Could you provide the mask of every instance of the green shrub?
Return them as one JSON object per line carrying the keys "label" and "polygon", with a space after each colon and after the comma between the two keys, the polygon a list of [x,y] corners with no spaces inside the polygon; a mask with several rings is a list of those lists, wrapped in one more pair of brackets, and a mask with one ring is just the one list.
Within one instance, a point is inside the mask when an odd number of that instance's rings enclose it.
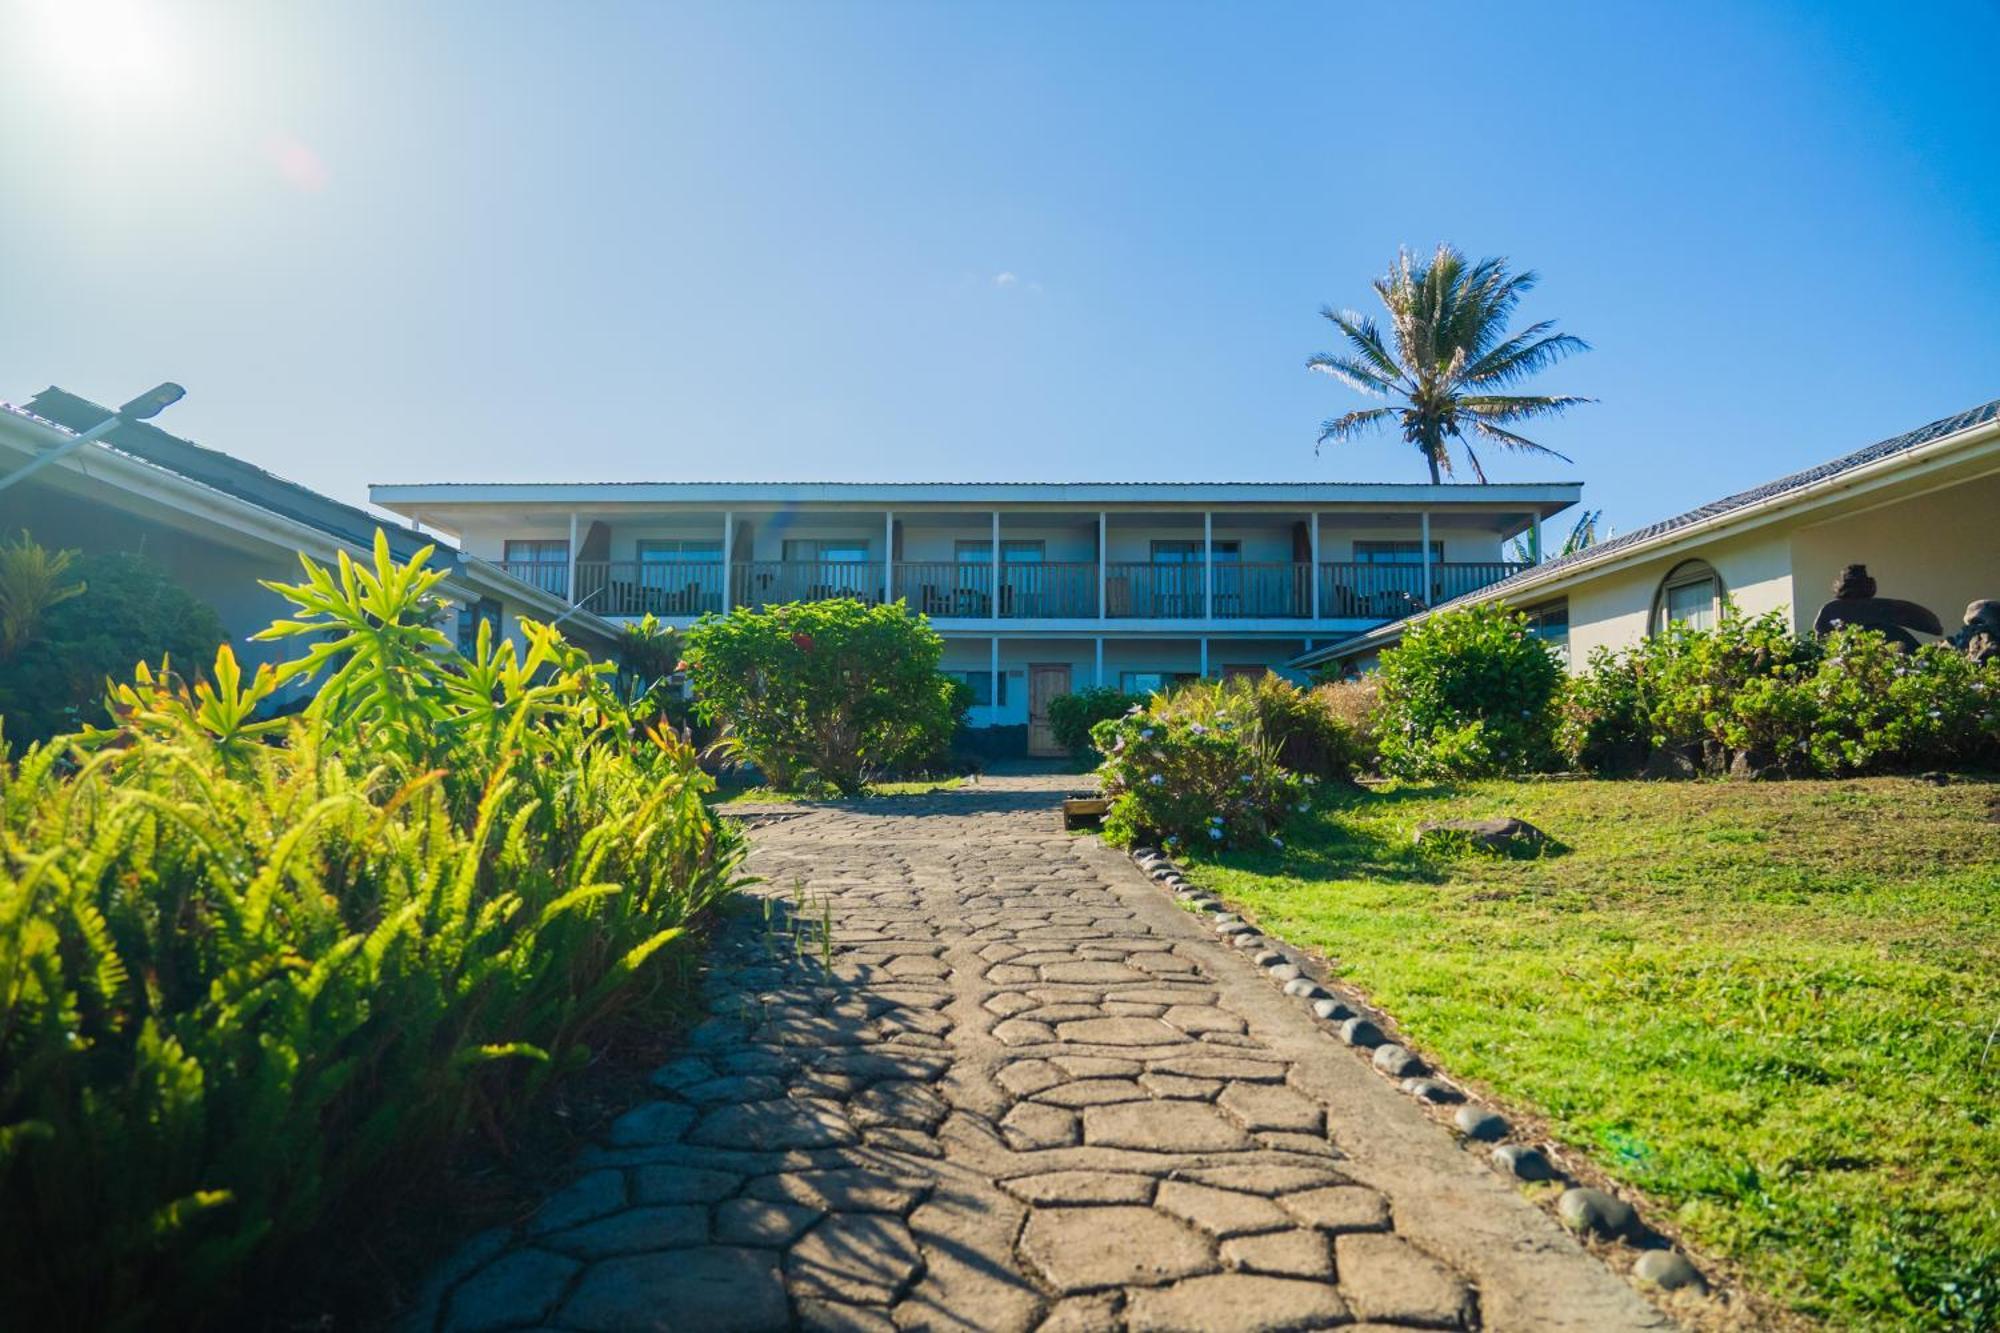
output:
{"label": "green shrub", "polygon": [[1559,695],[1555,741],[1559,751],[1570,766],[1592,774],[1613,775],[1630,772],[1644,765],[1652,747],[1651,707],[1641,681],[1638,653],[1616,652],[1601,646],[1593,650],[1583,670],[1564,683]]}
{"label": "green shrub", "polygon": [[1223,848],[1276,844],[1283,821],[1301,804],[1301,781],[1278,766],[1275,747],[1263,736],[1255,714],[1218,690],[1191,690],[1175,706],[1172,696],[1156,696],[1153,709],[1099,722],[1093,733],[1093,745],[1106,756],[1098,771],[1112,806],[1104,824],[1106,838],[1115,843],[1157,839],[1170,847]]}
{"label": "green shrub", "polygon": [[1775,610],[1754,618],[1744,617],[1726,600],[1716,628],[1701,631],[1677,622],[1635,649],[1633,660],[1647,707],[1653,745],[1706,749],[1713,761],[1729,750],[1749,750],[1781,757],[1795,752],[1790,743],[1799,723],[1782,688],[1811,670],[1819,655],[1818,643],[1794,636],[1785,613]]}
{"label": "green shrub", "polygon": [[1399,646],[1384,652],[1380,672],[1380,754],[1385,773],[1412,779],[1435,779],[1539,771],[1553,763],[1553,702],[1563,673],[1557,658],[1528,629],[1526,617],[1489,603],[1442,613],[1413,625]]}
{"label": "green shrub", "polygon": [[1792,692],[1800,697],[1795,711],[1809,721],[1797,728],[1791,744],[1808,755],[1815,770],[1831,776],[1899,769],[1918,769],[1992,763],[2000,737],[2000,661],[1978,666],[1948,645],[1930,643],[1909,654],[1875,631],[1845,628],[1828,635],[1818,668]]}
{"label": "green shrub", "polygon": [[1149,709],[1153,717],[1166,720],[1227,721],[1240,719],[1252,725],[1272,751],[1279,766],[1293,773],[1325,780],[1351,780],[1360,762],[1362,746],[1351,727],[1333,711],[1328,700],[1318,692],[1301,689],[1271,672],[1257,677],[1190,682],[1154,699]]}
{"label": "green shrub", "polygon": [[1091,738],[1094,727],[1100,722],[1122,716],[1134,709],[1144,709],[1149,696],[1130,694],[1111,686],[1099,686],[1055,697],[1049,704],[1049,724],[1056,741],[1081,759],[1095,754]]}
{"label": "green shrub", "polygon": [[[429,549],[399,568],[378,537],[373,569],[342,560],[338,576],[309,564],[304,584],[279,588],[299,609],[265,633],[312,644],[302,660],[245,680],[226,644],[193,689],[144,666],[113,694],[110,724],[0,766],[0,1216],[0,1288],[19,1327],[241,1327],[289,1275],[319,1267],[328,1230],[366,1224],[471,1124],[495,1134],[550,1075],[576,1065],[608,1021],[652,986],[683,930],[737,882],[741,841],[708,814],[693,753],[665,731],[633,744],[597,669],[549,627],[527,625],[526,653],[482,630],[474,658],[458,658],[435,628]],[[256,712],[287,679],[320,685],[303,716],[262,720]]]}
{"label": "green shrub", "polygon": [[127,678],[135,661],[169,659],[195,669],[207,663],[227,635],[213,609],[191,596],[153,563],[123,552],[76,557],[59,571],[68,589],[80,583],[82,590],[48,603],[21,629],[11,652],[0,658],[0,708],[9,742],[37,742],[77,729],[99,714],[108,681]]}
{"label": "green shrub", "polygon": [[902,604],[871,606],[849,598],[703,616],[685,638],[698,715],[708,722],[725,724],[771,786],[790,792],[821,783],[844,795],[859,795],[871,778],[900,768],[928,764],[944,754],[962,714],[966,694],[939,670],[944,642],[924,617],[907,614]]}

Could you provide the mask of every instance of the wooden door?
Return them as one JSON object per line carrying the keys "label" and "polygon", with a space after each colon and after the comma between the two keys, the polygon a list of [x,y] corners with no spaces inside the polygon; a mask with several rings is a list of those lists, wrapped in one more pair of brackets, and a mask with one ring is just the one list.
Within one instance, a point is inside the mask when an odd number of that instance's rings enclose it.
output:
{"label": "wooden door", "polygon": [[1071,669],[1070,664],[1031,664],[1029,668],[1029,722],[1027,747],[1029,755],[1047,757],[1064,755],[1067,751],[1057,741],[1050,725],[1049,706],[1054,698],[1070,693]]}

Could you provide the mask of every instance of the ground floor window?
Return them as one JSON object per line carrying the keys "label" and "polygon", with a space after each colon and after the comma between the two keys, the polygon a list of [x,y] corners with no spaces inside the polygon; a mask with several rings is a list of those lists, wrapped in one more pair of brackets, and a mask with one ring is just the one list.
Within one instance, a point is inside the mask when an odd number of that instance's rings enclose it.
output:
{"label": "ground floor window", "polygon": [[1197,673],[1188,672],[1141,671],[1122,671],[1120,675],[1120,688],[1127,694],[1146,694],[1162,692],[1175,685],[1199,679]]}
{"label": "ground floor window", "polygon": [[[982,669],[973,671],[953,670],[943,673],[952,679],[966,684],[971,692],[973,706],[994,706],[996,701],[993,697],[994,673],[989,670]],[[1007,672],[1002,671],[998,673],[999,694],[996,705],[1005,706],[1007,702]]]}
{"label": "ground floor window", "polygon": [[1686,624],[1690,629],[1701,631],[1713,629],[1719,619],[1723,588],[1717,572],[1704,561],[1692,560],[1675,567],[1664,579],[1656,596],[1652,620],[1653,633],[1662,633],[1672,624]]}
{"label": "ground floor window", "polygon": [[461,607],[457,622],[458,648],[463,655],[471,656],[476,647],[479,627],[482,622],[492,625],[493,642],[497,644],[502,631],[502,605],[494,598],[481,598],[477,602]]}

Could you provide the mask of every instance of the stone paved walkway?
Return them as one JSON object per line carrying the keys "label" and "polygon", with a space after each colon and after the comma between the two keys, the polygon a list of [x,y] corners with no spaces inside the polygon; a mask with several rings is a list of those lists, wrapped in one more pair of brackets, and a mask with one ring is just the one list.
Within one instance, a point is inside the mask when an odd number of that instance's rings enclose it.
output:
{"label": "stone paved walkway", "polygon": [[1315,1329],[1333,1326],[1612,1330],[1668,1327],[1657,1312],[1336,1042],[1327,1031],[1099,842],[1058,832],[1054,804],[1074,779],[990,778],[973,789],[813,812],[763,824],[751,835],[766,908],[733,925],[710,958],[711,1017],[655,1079],[660,1098],[635,1107],[522,1228],[480,1236],[438,1274],[415,1327],[450,1331],[532,1326],[581,1330],[942,1329]]}

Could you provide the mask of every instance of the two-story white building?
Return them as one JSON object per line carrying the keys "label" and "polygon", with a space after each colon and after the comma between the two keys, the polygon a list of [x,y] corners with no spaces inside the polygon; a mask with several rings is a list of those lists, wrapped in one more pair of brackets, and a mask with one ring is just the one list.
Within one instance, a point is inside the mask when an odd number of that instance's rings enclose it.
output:
{"label": "two-story white building", "polygon": [[677,626],[737,607],[846,596],[902,604],[927,616],[947,641],[946,667],[969,683],[976,701],[970,720],[994,752],[1058,753],[1046,712],[1053,697],[1099,683],[1141,693],[1183,678],[1270,670],[1317,647],[1499,581],[1523,568],[1504,559],[1505,543],[1579,500],[1580,484],[1440,485],[1317,483],[1112,484],[587,483],[374,485],[373,503],[457,538],[464,552],[613,621],[650,613]]}

